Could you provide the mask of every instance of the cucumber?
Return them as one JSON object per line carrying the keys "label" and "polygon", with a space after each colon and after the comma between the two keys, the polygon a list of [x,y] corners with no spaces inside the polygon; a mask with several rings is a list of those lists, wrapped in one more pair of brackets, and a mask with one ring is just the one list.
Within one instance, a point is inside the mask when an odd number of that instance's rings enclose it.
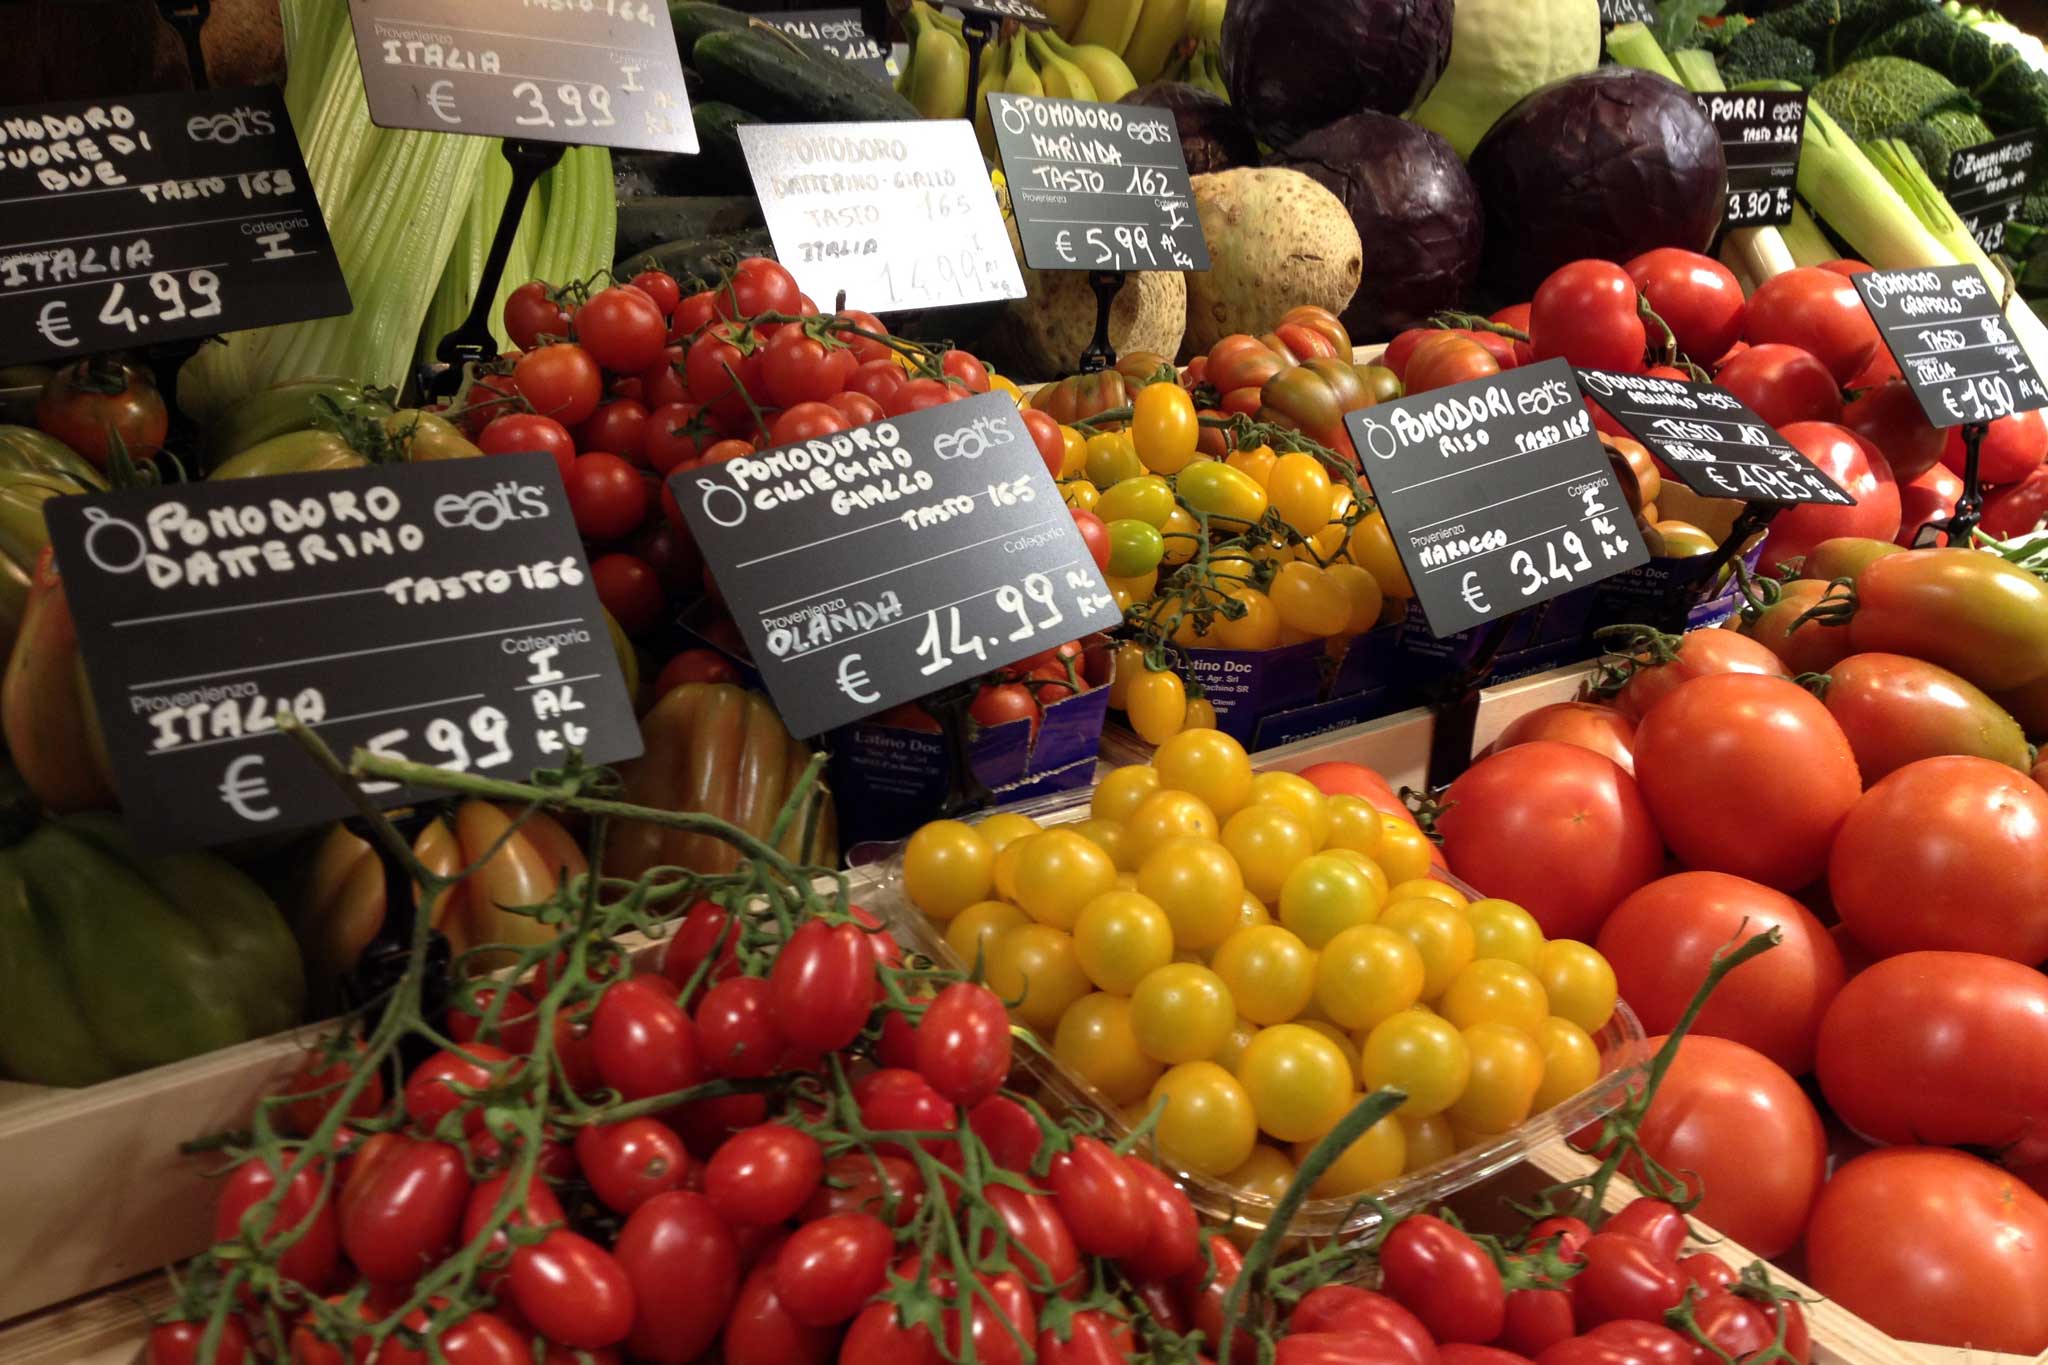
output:
{"label": "cucumber", "polygon": [[739,137],[740,126],[762,122],[757,116],[735,105],[713,100],[693,104],[691,111],[700,143],[700,154],[704,161],[724,172],[723,180],[751,190],[751,178]]}
{"label": "cucumber", "polygon": [[751,24],[751,18],[747,13],[699,0],[671,0],[669,11],[676,38],[678,50],[686,64],[690,63],[696,42],[710,32],[743,30]]}
{"label": "cucumber", "polygon": [[905,121],[919,117],[915,106],[889,87],[817,47],[765,26],[731,32],[713,32],[700,39],[693,51],[694,63],[712,97],[753,111],[769,122]]}
{"label": "cucumber", "polygon": [[772,237],[764,227],[741,232],[682,239],[651,247],[615,264],[614,274],[624,279],[646,270],[657,269],[666,271],[681,281],[695,280],[707,284],[718,279],[740,259],[749,256],[774,256]]}
{"label": "cucumber", "polygon": [[616,254],[625,256],[665,243],[689,238],[723,234],[760,226],[763,220],[758,201],[750,194],[742,196],[693,195],[685,197],[662,197],[620,201],[617,208]]}

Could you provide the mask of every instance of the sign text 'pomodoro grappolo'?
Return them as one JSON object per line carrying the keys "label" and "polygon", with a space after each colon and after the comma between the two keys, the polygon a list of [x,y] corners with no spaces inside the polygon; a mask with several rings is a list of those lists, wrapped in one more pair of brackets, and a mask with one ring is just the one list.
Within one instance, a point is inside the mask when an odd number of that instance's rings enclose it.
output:
{"label": "sign text 'pomodoro grappolo'", "polygon": [[1014,404],[1000,394],[986,394],[785,447],[673,474],[669,483],[774,700],[793,734],[808,737],[1120,622],[1120,615]]}

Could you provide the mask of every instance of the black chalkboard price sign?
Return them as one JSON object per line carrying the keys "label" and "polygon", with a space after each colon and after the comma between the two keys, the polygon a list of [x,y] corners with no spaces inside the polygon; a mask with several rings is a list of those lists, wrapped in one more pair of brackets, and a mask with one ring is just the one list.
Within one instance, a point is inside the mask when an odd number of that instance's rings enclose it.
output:
{"label": "black chalkboard price sign", "polygon": [[53,103],[0,110],[0,350],[0,359],[19,361],[74,356],[348,312],[350,297],[279,91],[272,86]]}
{"label": "black chalkboard price sign", "polygon": [[1345,420],[1433,634],[1446,637],[1647,562],[1648,554],[1565,361],[1553,360],[1348,413]]}
{"label": "black chalkboard price sign", "polygon": [[1956,151],[1950,160],[1947,199],[1982,249],[1988,253],[2004,250],[2006,230],[2014,219],[2020,204],[2036,182],[2038,158],[2044,135],[2040,129],[2029,129]]}
{"label": "black chalkboard price sign", "polygon": [[1050,27],[1051,21],[1045,13],[1027,0],[948,0],[945,7],[969,16],[981,16],[995,20],[1014,19],[1026,27],[1039,28]]}
{"label": "black chalkboard price sign", "polygon": [[521,140],[695,154],[698,144],[671,19],[661,0],[523,0],[482,5],[475,0],[350,0],[350,14],[372,121],[382,127],[471,134]]}
{"label": "black chalkboard price sign", "polygon": [[[553,460],[544,454],[518,455],[170,486],[51,500],[45,512],[126,817],[137,840],[155,848],[193,847],[299,827],[348,813],[345,797],[276,722],[287,711],[344,757],[355,748],[517,780],[577,749],[597,763],[638,754],[638,729]],[[369,790],[384,805],[417,799],[421,793],[374,783]]]}
{"label": "black chalkboard price sign", "polygon": [[1722,143],[1727,169],[1727,195],[1723,228],[1778,226],[1791,222],[1808,95],[1803,91],[1698,94],[1696,99],[1713,124]]}
{"label": "black chalkboard price sign", "polygon": [[1654,25],[1659,17],[1653,0],[1598,0],[1598,10],[1603,28],[1631,21]]}
{"label": "black chalkboard price sign", "polygon": [[1850,504],[1851,496],[1732,394],[1716,385],[1643,375],[1580,369],[1576,374],[1585,393],[1671,469],[1687,487],[1704,496],[1784,504],[1797,503]]}
{"label": "black chalkboard price sign", "polygon": [[1120,622],[1120,612],[1044,467],[1014,403],[990,393],[811,441],[672,475],[669,483],[781,715],[794,735],[810,736]]}
{"label": "black chalkboard price sign", "polygon": [[859,8],[781,10],[758,15],[763,22],[793,36],[816,44],[834,56],[880,80],[893,79],[888,47],[868,33]]}
{"label": "black chalkboard price sign", "polygon": [[1175,118],[1165,109],[991,93],[987,99],[1026,263],[1033,269],[1115,272],[1207,270],[1210,264]]}
{"label": "black chalkboard price sign", "polygon": [[1983,275],[1974,266],[1959,264],[1857,274],[1851,278],[1928,419],[1937,427],[1987,423],[2010,413],[2048,407],[2048,388],[2010,330]]}

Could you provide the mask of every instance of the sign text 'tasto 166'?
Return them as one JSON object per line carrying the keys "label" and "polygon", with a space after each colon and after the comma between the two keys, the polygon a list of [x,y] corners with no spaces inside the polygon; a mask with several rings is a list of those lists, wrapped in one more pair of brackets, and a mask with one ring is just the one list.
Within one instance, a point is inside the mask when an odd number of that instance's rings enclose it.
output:
{"label": "sign text 'tasto 166'", "polygon": [[695,154],[698,143],[673,28],[666,4],[645,0],[350,0],[350,14],[372,121],[378,126],[558,143]]}
{"label": "sign text 'tasto 166'", "polygon": [[1121,615],[1013,402],[999,394],[987,394],[854,429],[672,475],[669,483],[781,715],[794,735],[805,737],[930,693],[1119,622]]}
{"label": "sign text 'tasto 166'", "polygon": [[0,362],[70,357],[345,313],[351,300],[279,90],[256,87],[59,102],[0,110]]}
{"label": "sign text 'tasto 166'", "polygon": [[2048,407],[2048,386],[2010,330],[1990,286],[1975,266],[1960,264],[1862,273],[1851,278],[1925,414],[1937,428],[1989,422],[2012,413]]}
{"label": "sign text 'tasto 166'", "polygon": [[[300,827],[350,813],[345,795],[277,724],[287,712],[344,758],[355,748],[519,781],[577,749],[591,762],[611,762],[640,752],[637,725],[558,475],[549,455],[523,454],[158,487],[50,500],[45,513],[124,812],[137,841],[156,848],[192,847]],[[422,794],[384,782],[365,786],[385,806],[416,800]]]}
{"label": "sign text 'tasto 166'", "polygon": [[1345,422],[1433,634],[1443,638],[1648,562],[1649,555],[1565,360],[1552,360],[1351,412]]}

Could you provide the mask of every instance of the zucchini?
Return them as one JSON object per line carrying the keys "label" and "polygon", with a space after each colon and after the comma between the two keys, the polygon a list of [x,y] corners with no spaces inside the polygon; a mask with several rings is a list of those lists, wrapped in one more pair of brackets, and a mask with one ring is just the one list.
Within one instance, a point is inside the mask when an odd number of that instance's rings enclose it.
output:
{"label": "zucchini", "polygon": [[693,48],[693,60],[712,98],[752,110],[769,122],[827,122],[911,120],[919,117],[915,106],[888,86],[821,49],[764,25],[740,31],[709,33]]}
{"label": "zucchini", "polygon": [[710,32],[743,30],[751,24],[751,17],[746,13],[702,0],[671,0],[668,8],[676,38],[678,50],[686,65],[690,63],[696,42]]}
{"label": "zucchini", "polygon": [[724,172],[720,180],[751,191],[751,177],[739,136],[739,129],[746,124],[758,124],[763,120],[736,105],[713,100],[693,104],[691,111],[700,143],[700,156],[712,167]]}
{"label": "zucchini", "polygon": [[774,256],[772,237],[764,227],[741,232],[711,235],[668,242],[644,250],[616,264],[613,273],[623,279],[650,269],[664,270],[683,282],[694,280],[707,284],[717,280],[741,259],[750,256]]}

